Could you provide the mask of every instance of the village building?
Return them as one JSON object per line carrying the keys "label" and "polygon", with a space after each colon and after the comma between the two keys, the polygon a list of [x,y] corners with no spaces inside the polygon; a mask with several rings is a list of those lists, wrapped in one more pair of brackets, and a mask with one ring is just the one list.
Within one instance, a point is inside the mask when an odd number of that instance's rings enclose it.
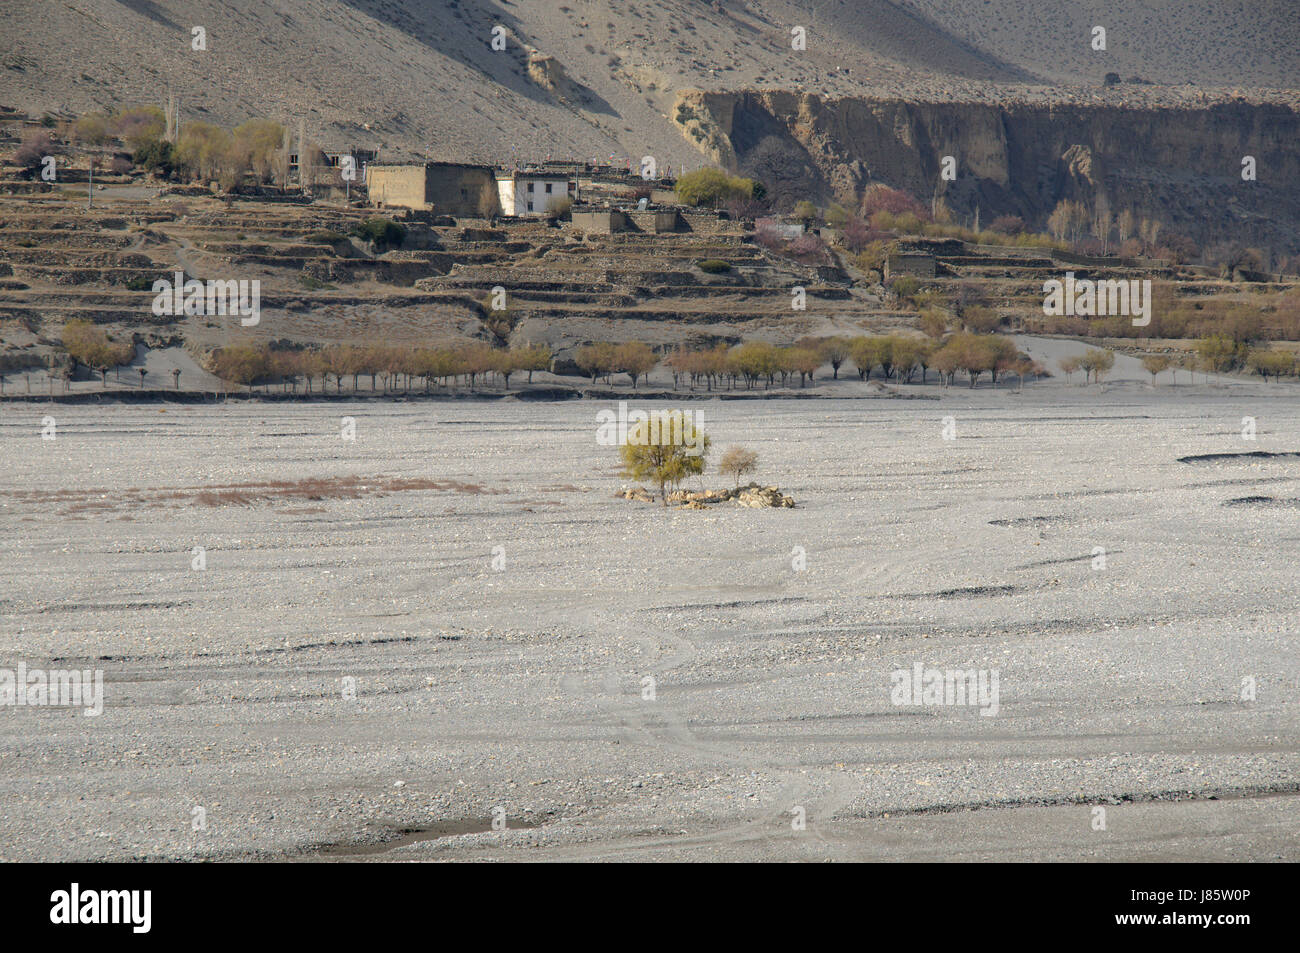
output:
{"label": "village building", "polygon": [[925,252],[917,251],[900,251],[889,254],[886,259],[883,275],[884,280],[889,280],[895,277],[906,275],[917,277],[932,278],[936,276],[937,270],[934,256]]}
{"label": "village building", "polygon": [[[296,147],[285,146],[285,154],[289,181],[295,181],[302,185],[332,184],[336,181],[336,173],[344,164],[344,159],[351,156],[358,179],[362,177],[367,164],[372,163],[377,157],[377,151],[355,147],[339,151],[325,151],[314,146]],[[304,179],[300,150],[306,148],[308,174]]]}
{"label": "village building", "polygon": [[668,209],[598,207],[584,205],[574,207],[571,213],[571,220],[574,230],[586,234],[610,234],[618,232],[631,231],[652,234],[661,234],[682,230],[685,224],[678,209],[674,208]]}
{"label": "village building", "polygon": [[441,162],[427,162],[418,164],[388,165],[370,164],[366,169],[366,182],[371,204],[377,207],[399,207],[460,217],[487,218],[499,213],[501,208],[494,170],[488,166]]}
{"label": "village building", "polygon": [[496,174],[499,205],[504,215],[522,217],[546,215],[559,203],[565,200],[577,200],[576,179],[551,172],[529,172],[503,171]]}
{"label": "village building", "polygon": [[[333,168],[338,168],[342,166],[345,158],[351,157],[354,166],[360,176],[366,166],[374,161],[377,157],[377,152],[374,150],[355,148],[342,151],[325,151],[324,155],[328,165]],[[292,157],[296,161],[296,156]]]}
{"label": "village building", "polygon": [[757,220],[755,224],[759,230],[771,236],[787,241],[793,241],[803,236],[806,231],[805,225],[802,221],[788,222],[772,217],[764,217]]}
{"label": "village building", "polygon": [[610,234],[627,230],[628,224],[627,216],[622,210],[611,208],[584,208],[574,208],[571,214],[571,222],[576,231],[586,234]]}

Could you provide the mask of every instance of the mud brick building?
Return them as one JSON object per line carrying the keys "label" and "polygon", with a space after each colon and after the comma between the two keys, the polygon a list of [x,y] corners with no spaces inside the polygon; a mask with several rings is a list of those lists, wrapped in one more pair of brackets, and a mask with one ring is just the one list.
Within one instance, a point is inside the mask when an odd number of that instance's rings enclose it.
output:
{"label": "mud brick building", "polygon": [[487,218],[500,212],[498,189],[494,170],[488,166],[438,162],[419,164],[393,165],[369,165],[366,169],[368,192],[372,204],[377,207],[399,207],[463,217]]}

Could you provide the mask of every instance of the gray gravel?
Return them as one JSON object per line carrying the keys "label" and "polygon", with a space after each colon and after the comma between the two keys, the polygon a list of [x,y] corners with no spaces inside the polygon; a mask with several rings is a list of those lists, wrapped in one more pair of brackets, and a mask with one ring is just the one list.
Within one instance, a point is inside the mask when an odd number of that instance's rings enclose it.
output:
{"label": "gray gravel", "polygon": [[[1297,393],[1291,387],[1141,387],[1135,380],[1105,389],[1031,384],[1024,392],[928,388],[939,400],[697,401],[716,449],[739,442],[760,452],[759,478],[796,497],[797,509],[682,511],[618,500],[615,454],[595,441],[596,402],[166,406],[0,406],[0,666],[102,667],[106,709],[95,719],[65,708],[0,708],[0,859],[27,860],[305,856],[313,859],[1300,860],[1300,598],[1295,585],[1300,458],[1251,456],[1179,463],[1195,454],[1300,451]],[[984,718],[975,707],[892,705],[889,672],[914,665],[999,670],[1000,713]],[[275,488],[244,488],[245,503],[201,497],[217,485],[364,477],[288,499]],[[379,477],[447,481],[432,489],[395,489]],[[356,441],[340,439],[340,417],[356,418]],[[39,437],[44,414],[56,416],[57,439]],[[1239,435],[1246,415],[1257,418],[1257,441]],[[1093,807],[1107,808],[1107,830],[1093,830]],[[944,416],[954,417],[957,440],[940,439]],[[193,547],[205,547],[206,570],[192,570]],[[1254,678],[1255,700],[1241,700],[1243,678]],[[503,808],[506,831],[492,831],[493,809]]]}

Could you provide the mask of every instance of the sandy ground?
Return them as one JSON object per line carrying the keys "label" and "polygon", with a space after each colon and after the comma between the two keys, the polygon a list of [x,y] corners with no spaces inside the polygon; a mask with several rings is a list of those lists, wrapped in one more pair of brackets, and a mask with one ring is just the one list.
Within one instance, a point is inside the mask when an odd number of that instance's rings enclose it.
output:
{"label": "sandy ground", "polygon": [[[680,511],[616,500],[615,452],[595,442],[597,402],[166,406],[0,405],[0,665],[102,668],[107,683],[101,716],[64,708],[0,707],[0,857],[21,860],[310,856],[315,859],[1300,860],[1300,596],[1294,586],[1300,458],[1232,455],[1300,452],[1295,388],[1202,385],[1027,386],[1025,392],[929,388],[934,400],[703,401],[692,404],[719,448],[739,442],[760,452],[760,478],[797,498],[797,509]],[[916,665],[999,671],[999,708],[894,705],[890,673]],[[56,439],[40,438],[44,414],[56,417]],[[355,418],[355,441],[341,439],[342,417]],[[1256,440],[1241,437],[1244,416],[1256,418]]]}

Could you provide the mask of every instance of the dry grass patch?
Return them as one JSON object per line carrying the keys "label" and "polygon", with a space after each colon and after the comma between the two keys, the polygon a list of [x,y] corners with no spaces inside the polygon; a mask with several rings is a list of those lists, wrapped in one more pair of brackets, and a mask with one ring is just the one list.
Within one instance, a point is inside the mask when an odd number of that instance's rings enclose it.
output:
{"label": "dry grass patch", "polygon": [[[497,495],[510,493],[505,489],[494,489],[462,481],[380,476],[349,476],[310,478],[294,481],[268,481],[196,487],[142,489],[136,488],[118,493],[103,488],[13,491],[3,491],[0,495],[28,504],[56,508],[60,515],[75,517],[87,512],[102,513],[119,509],[172,504],[195,504],[212,507],[233,505],[248,506],[267,502],[298,501],[317,502],[388,495],[396,492],[425,491],[451,492],[478,495]],[[318,507],[295,512],[324,511]]]}

